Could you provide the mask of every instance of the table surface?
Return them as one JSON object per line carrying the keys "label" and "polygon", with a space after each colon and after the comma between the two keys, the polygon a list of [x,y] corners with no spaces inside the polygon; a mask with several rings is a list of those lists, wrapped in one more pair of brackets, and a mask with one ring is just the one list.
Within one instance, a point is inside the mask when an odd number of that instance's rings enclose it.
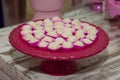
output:
{"label": "table surface", "polygon": [[[71,75],[65,76],[51,76],[38,71],[39,69],[40,59],[35,58],[22,54],[18,51],[13,48],[10,44],[8,40],[8,37],[9,33],[17,26],[10,26],[6,28],[0,29],[0,64],[1,62],[0,69],[0,74],[4,72],[8,76],[10,76],[11,75],[6,73],[8,72],[1,68],[5,66],[1,64],[4,63],[5,63],[8,65],[8,69],[10,66],[13,70],[15,68],[16,73],[15,73],[12,75],[16,74],[15,77],[11,77],[7,80],[12,80],[18,77],[19,78],[21,78],[18,80],[120,80],[120,53],[120,29],[117,28],[119,27],[111,27],[108,22],[104,20],[104,16],[102,13],[98,13],[90,11],[89,8],[85,7],[72,11],[71,11],[63,15],[63,17],[67,17],[76,19],[77,18],[82,20],[85,21],[96,24],[97,25],[104,29],[108,34],[110,38],[110,43],[106,49],[97,55],[87,58],[79,60],[76,61],[77,65],[78,65],[78,69],[76,73]],[[3,75],[0,75],[0,79],[1,77]],[[7,71],[7,68],[6,69]]]}

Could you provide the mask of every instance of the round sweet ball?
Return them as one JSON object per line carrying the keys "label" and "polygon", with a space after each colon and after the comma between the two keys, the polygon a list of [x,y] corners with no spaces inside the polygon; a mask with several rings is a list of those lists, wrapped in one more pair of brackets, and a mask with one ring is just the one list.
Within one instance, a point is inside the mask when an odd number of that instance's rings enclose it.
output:
{"label": "round sweet ball", "polygon": [[71,28],[72,26],[73,25],[66,23],[68,24],[65,24],[66,29],[67,28]]}
{"label": "round sweet ball", "polygon": [[45,18],[43,22],[45,23],[46,22],[50,22],[52,21],[48,18],[47,18],[46,19]]}
{"label": "round sweet ball", "polygon": [[88,34],[96,35],[98,32],[98,30],[94,29],[90,29],[88,32],[87,30]]}
{"label": "round sweet ball", "polygon": [[82,39],[82,43],[83,42],[86,44],[91,44],[93,42],[89,39]]}
{"label": "round sweet ball", "polygon": [[57,26],[64,26],[64,23],[62,22],[55,22],[54,25]]}
{"label": "round sweet ball", "polygon": [[53,41],[53,38],[48,36],[45,36],[42,40],[50,43],[51,42]]}
{"label": "round sweet ball", "polygon": [[79,26],[81,24],[80,20],[76,19],[71,22],[74,26],[75,25]]}
{"label": "round sweet ball", "polygon": [[72,32],[70,31],[66,32],[63,32],[63,34],[61,34],[62,37],[67,38],[71,36],[72,36]]}
{"label": "round sweet ball", "polygon": [[64,32],[71,32],[71,33],[75,31],[75,29],[73,28],[64,28]]}
{"label": "round sweet ball", "polygon": [[43,21],[39,21],[41,20],[37,21],[34,23],[38,26],[42,26],[43,25]]}
{"label": "round sweet ball", "polygon": [[35,22],[34,21],[31,21],[27,23],[32,27],[33,27],[37,26]]}
{"label": "round sweet ball", "polygon": [[60,49],[61,46],[57,43],[55,42],[53,42],[48,45],[48,49],[52,50],[56,50]]}
{"label": "round sweet ball", "polygon": [[44,35],[45,31],[43,30],[33,30],[32,32],[37,34],[38,33],[43,33]]}
{"label": "round sweet ball", "polygon": [[53,31],[53,27],[49,26],[45,26],[44,29],[46,32],[50,32]]}
{"label": "round sweet ball", "polygon": [[81,26],[77,25],[76,25],[72,27],[76,29],[81,29]]}
{"label": "round sweet ball", "polygon": [[85,35],[83,30],[80,30],[76,31],[76,32],[75,36],[79,39],[86,37],[85,36]]}
{"label": "round sweet ball", "polygon": [[23,35],[28,34],[32,34],[32,31],[30,30],[22,30],[20,33]]}
{"label": "round sweet ball", "polygon": [[40,33],[36,33],[35,32],[34,37],[39,40],[45,36],[44,34],[39,32]]}
{"label": "round sweet ball", "polygon": [[29,25],[24,25],[22,28],[22,30],[31,30],[33,28]]}
{"label": "round sweet ball", "polygon": [[91,40],[95,40],[97,36],[95,35],[90,34],[86,36],[86,38]]}
{"label": "round sweet ball", "polygon": [[69,37],[68,37],[67,41],[71,42],[71,43],[76,41],[77,39],[77,37],[75,36],[71,36]]}
{"label": "round sweet ball", "polygon": [[63,38],[59,37],[55,39],[55,42],[59,44],[61,44],[65,42],[65,40]]}
{"label": "round sweet ball", "polygon": [[74,46],[83,47],[84,45],[85,44],[81,41],[77,41],[73,43]]}
{"label": "round sweet ball", "polygon": [[64,28],[61,28],[54,30],[58,33],[56,34],[60,34],[60,35],[64,32],[63,29]]}
{"label": "round sweet ball", "polygon": [[52,21],[56,22],[57,21],[62,21],[62,19],[60,17],[56,16],[52,18]]}
{"label": "round sweet ball", "polygon": [[44,22],[44,26],[51,26],[52,27],[54,25],[52,21],[52,19],[51,21],[48,17],[48,19],[45,19]]}
{"label": "round sweet ball", "polygon": [[64,23],[69,23],[67,24],[71,23],[71,19],[66,18],[64,19],[63,20]]}
{"label": "round sweet ball", "polygon": [[28,41],[32,38],[34,38],[33,35],[29,34],[26,34],[22,36],[23,39],[27,41]]}
{"label": "round sweet ball", "polygon": [[27,42],[30,43],[35,43],[39,41],[37,39],[33,37],[34,38],[29,38],[31,39]]}
{"label": "round sweet ball", "polygon": [[45,41],[41,41],[38,43],[38,47],[43,48],[48,48],[46,47],[50,44],[49,43]]}
{"label": "round sweet ball", "polygon": [[50,31],[52,32],[48,32],[46,35],[53,37],[57,37],[57,32],[55,31]]}
{"label": "round sweet ball", "polygon": [[37,26],[39,25],[36,26],[32,29],[39,30],[43,30],[43,27],[41,26]]}
{"label": "round sweet ball", "polygon": [[62,44],[62,48],[69,49],[73,48],[73,44],[70,42],[65,42]]}
{"label": "round sweet ball", "polygon": [[61,22],[56,22],[54,25],[54,29],[63,29],[64,28],[64,24]]}

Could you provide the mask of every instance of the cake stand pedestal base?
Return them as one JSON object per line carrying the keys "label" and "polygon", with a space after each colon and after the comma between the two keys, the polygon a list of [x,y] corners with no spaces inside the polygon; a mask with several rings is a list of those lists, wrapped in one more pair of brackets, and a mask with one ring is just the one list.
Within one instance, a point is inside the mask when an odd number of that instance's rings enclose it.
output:
{"label": "cake stand pedestal base", "polygon": [[46,60],[42,62],[40,66],[42,72],[43,71],[45,73],[56,76],[62,76],[72,74],[76,72],[77,68],[76,63],[73,61],[58,61],[50,60]]}

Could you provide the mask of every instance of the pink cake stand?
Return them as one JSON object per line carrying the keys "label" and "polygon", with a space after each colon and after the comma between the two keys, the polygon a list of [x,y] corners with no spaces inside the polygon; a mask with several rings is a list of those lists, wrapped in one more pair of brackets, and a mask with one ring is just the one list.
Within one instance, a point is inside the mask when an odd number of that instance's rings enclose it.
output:
{"label": "pink cake stand", "polygon": [[73,50],[68,52],[60,51],[55,51],[41,50],[40,48],[31,46],[22,39],[20,34],[21,28],[23,25],[24,24],[20,25],[11,32],[9,36],[9,40],[12,46],[23,53],[27,55],[29,55],[35,57],[44,59],[40,66],[40,67],[43,72],[51,75],[60,76],[71,74],[75,72],[76,72],[77,68],[76,64],[73,60],[81,59],[84,58],[89,57],[95,55],[100,52],[107,47],[108,43],[109,43],[109,39],[107,34],[100,28],[92,24],[89,24],[94,26],[99,30],[98,35],[98,37],[95,42],[91,45],[81,50]]}

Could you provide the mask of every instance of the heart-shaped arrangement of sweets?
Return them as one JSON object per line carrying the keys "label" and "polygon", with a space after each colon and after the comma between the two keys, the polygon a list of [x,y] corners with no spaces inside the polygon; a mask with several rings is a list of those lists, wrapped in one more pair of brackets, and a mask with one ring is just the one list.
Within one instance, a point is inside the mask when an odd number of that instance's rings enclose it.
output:
{"label": "heart-shaped arrangement of sweets", "polygon": [[26,41],[26,42],[32,46],[38,47],[42,49],[44,49],[53,50],[53,51],[62,49],[65,50],[70,50],[74,48],[75,49],[82,49],[87,46],[91,44],[96,40],[98,31],[95,27],[87,23],[81,22],[81,21],[77,19],[73,19],[61,18],[56,16],[56,17],[44,19],[45,20],[31,21],[26,23],[22,26],[20,34],[22,35],[22,39]]}

